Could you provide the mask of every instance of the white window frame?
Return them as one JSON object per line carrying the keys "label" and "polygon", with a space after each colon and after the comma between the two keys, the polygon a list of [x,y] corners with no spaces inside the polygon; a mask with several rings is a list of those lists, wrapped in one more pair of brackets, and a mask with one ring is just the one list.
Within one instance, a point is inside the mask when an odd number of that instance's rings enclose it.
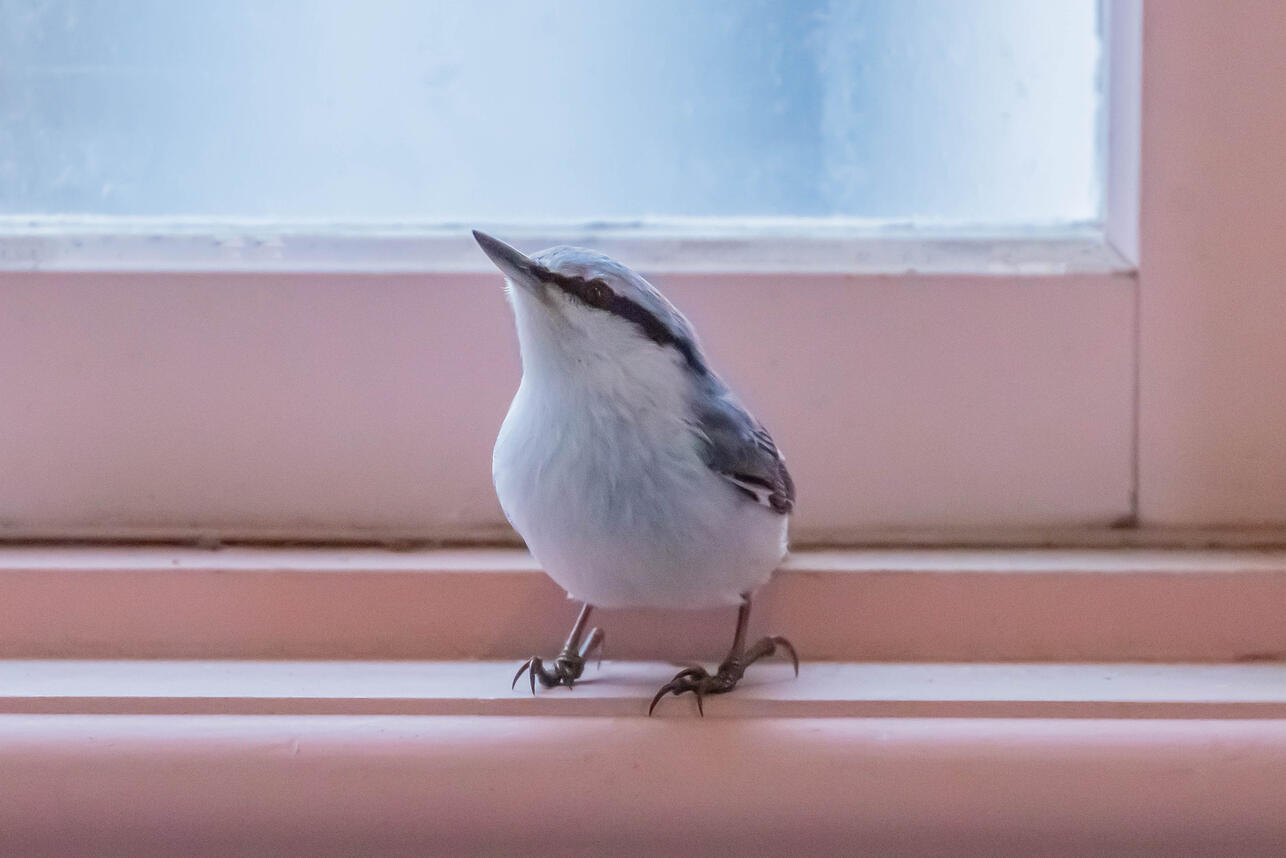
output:
{"label": "white window frame", "polygon": [[[517,379],[516,348],[497,278],[461,228],[365,228],[319,224],[83,222],[12,222],[0,243],[0,350],[10,371],[0,378],[0,391],[15,408],[1,432],[0,537],[10,539],[171,539],[347,541],[512,540],[489,485],[489,448]],[[936,234],[931,230],[855,231],[851,225],[735,223],[697,237],[682,222],[535,231],[516,225],[483,225],[528,248],[566,240],[599,246],[657,278],[695,320],[713,356],[780,440],[801,487],[794,542],[1079,540],[1087,533],[1109,536],[1138,521],[1138,305],[1137,240],[1140,2],[1116,0],[1105,5],[1110,130],[1105,153],[1106,227],[1049,234]]]}

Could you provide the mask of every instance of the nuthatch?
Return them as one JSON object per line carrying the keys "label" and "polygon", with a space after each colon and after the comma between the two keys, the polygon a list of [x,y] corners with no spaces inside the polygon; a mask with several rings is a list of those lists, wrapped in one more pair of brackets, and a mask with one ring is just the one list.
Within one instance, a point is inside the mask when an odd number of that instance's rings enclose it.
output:
{"label": "nuthatch", "polygon": [[550,577],[584,605],[561,653],[549,663],[536,656],[523,663],[513,682],[529,671],[531,687],[572,686],[583,672],[586,656],[602,642],[599,628],[584,635],[593,606],[694,609],[737,604],[739,611],[732,650],[713,675],[698,666],[682,670],[654,696],[649,714],[665,693],[705,695],[731,691],[750,664],[783,648],[799,671],[794,647],[783,637],[765,637],[747,647],[745,639],[752,593],[766,582],[786,553],[788,517],[795,503],[794,483],[773,440],[710,367],[688,320],[646,279],[609,257],[581,248],[559,246],[528,256],[483,232],[473,232],[480,247],[505,276],[516,325],[524,374],[493,449],[493,479],[504,513]]}

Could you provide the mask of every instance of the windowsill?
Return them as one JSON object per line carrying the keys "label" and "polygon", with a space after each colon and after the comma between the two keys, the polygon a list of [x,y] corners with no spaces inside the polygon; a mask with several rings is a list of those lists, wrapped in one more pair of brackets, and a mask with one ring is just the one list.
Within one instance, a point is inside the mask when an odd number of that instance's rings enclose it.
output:
{"label": "windowsill", "polygon": [[[679,854],[852,853],[855,843],[873,854],[1177,854],[1272,854],[1286,835],[1279,794],[1286,767],[1286,663],[1177,663],[1261,658],[1285,651],[1279,607],[1286,598],[1286,553],[1267,551],[833,551],[796,554],[757,603],[753,626],[792,635],[805,658],[797,680],[780,660],[755,665],[735,694],[709,699],[702,719],[691,697],[667,698],[646,718],[649,698],[676,670],[668,660],[621,661],[660,646],[676,657],[720,655],[732,622],[726,611],[685,615],[601,612],[610,657],[572,691],[509,689],[520,657],[556,647],[574,610],[522,551],[234,550],[39,548],[0,550],[0,641],[10,660],[0,660],[0,828],[17,854],[352,854],[511,853]],[[462,661],[448,653],[461,646],[502,650],[485,661]],[[996,654],[1039,653],[1047,663],[996,663]],[[12,658],[33,648],[82,660]],[[905,650],[918,659],[873,662]],[[1123,663],[1141,651],[1156,664]]]}
{"label": "windowsill", "polygon": [[1279,801],[1286,754],[1286,667],[1278,665],[837,665],[806,662],[797,681],[779,664],[751,671],[745,688],[707,703],[708,718],[697,718],[692,698],[663,700],[654,718],[644,716],[652,689],[674,669],[666,664],[603,663],[602,678],[536,696],[507,688],[513,663],[436,663],[0,662],[0,853],[33,854],[531,854],[654,854],[1068,854],[1274,854],[1286,832]]}
{"label": "windowsill", "polygon": [[[395,551],[354,548],[306,549],[230,548],[215,551],[170,547],[0,548],[0,658],[370,659],[403,660],[518,659],[557,648],[574,618],[575,608],[524,551],[509,549]],[[1279,610],[1286,601],[1286,550],[873,550],[796,551],[756,600],[750,633],[785,633],[807,661],[1025,662],[1239,662],[1281,659],[1286,652],[1286,629]],[[733,611],[694,612],[600,611],[593,617],[606,633],[606,658],[644,661],[722,658],[732,631]]]}
{"label": "windowsill", "polygon": [[[511,690],[515,662],[153,661],[0,660],[0,714],[474,716],[627,718],[645,716],[652,694],[674,674],[677,666],[661,662],[607,662],[590,668],[574,689],[527,691],[526,682]],[[880,718],[1286,719],[1286,664],[1215,665],[1171,664],[971,664],[805,662],[797,679],[787,664],[762,662],[753,667],[734,694],[706,698],[706,717],[767,719],[835,717]],[[693,717],[698,714],[692,695],[659,702],[656,717]]]}
{"label": "windowsill", "polygon": [[592,246],[650,274],[770,273],[804,275],[844,274],[1087,275],[1132,274],[1136,267],[1106,241],[1102,227],[1089,224],[988,226],[881,223],[835,219],[702,219],[613,224],[356,224],[254,220],[205,221],[164,218],[0,217],[0,271],[257,272],[301,272],[494,274],[494,269],[470,237],[471,225],[532,248],[568,243]]}

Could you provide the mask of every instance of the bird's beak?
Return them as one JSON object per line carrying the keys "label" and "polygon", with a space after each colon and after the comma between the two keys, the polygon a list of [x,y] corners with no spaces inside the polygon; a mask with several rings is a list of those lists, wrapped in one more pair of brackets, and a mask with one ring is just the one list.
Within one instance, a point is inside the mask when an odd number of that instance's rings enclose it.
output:
{"label": "bird's beak", "polygon": [[479,230],[473,230],[473,235],[478,244],[487,256],[506,277],[516,284],[538,292],[543,286],[544,279],[541,274],[547,272],[544,267],[509,245]]}

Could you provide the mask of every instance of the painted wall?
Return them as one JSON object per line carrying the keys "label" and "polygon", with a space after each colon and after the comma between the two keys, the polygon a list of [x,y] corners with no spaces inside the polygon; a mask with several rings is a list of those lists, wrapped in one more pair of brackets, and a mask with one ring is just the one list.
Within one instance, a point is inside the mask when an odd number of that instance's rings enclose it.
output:
{"label": "painted wall", "polygon": [[1140,358],[1140,509],[1144,525],[1286,524],[1286,49],[1286,7],[1278,0],[1153,0],[1145,6],[1144,31]]}

